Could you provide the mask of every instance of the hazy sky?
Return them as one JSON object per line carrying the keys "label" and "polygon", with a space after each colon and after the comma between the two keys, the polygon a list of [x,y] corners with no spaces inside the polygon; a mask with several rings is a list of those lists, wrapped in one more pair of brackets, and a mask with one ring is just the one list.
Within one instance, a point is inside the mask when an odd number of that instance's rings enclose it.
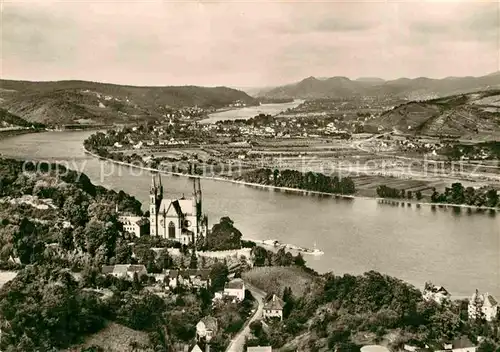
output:
{"label": "hazy sky", "polygon": [[2,2],[1,78],[40,80],[80,79],[138,85],[226,85],[240,87],[253,87],[289,83],[310,76],[373,76],[388,78],[428,76],[433,77],[483,75],[500,69],[500,5],[499,1],[439,2],[378,1],[374,2],[346,1],[317,2],[309,1],[146,1],[24,1]]}

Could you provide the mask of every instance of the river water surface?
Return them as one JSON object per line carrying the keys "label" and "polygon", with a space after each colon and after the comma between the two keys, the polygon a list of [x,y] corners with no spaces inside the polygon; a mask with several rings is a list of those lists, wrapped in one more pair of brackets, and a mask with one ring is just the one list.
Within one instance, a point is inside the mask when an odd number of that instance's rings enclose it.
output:
{"label": "river water surface", "polygon": [[[429,280],[436,284],[445,286],[454,296],[470,296],[476,288],[490,292],[500,299],[500,214],[481,213],[440,209],[434,210],[428,207],[397,207],[366,199],[348,200],[314,196],[304,196],[211,180],[202,180],[204,211],[208,214],[211,225],[223,216],[229,216],[245,237],[259,239],[275,238],[283,242],[311,248],[315,244],[326,253],[322,256],[316,257],[305,255],[308,265],[320,272],[332,271],[337,274],[348,273],[358,274],[370,270],[375,270],[395,276],[422,288],[424,282]],[[151,176],[145,171],[116,165],[98,160],[84,153],[81,142],[93,132],[50,132],[9,137],[0,141],[0,152],[3,156],[67,162],[74,169],[78,169],[88,175],[94,183],[118,190],[122,189],[142,201],[146,210]],[[167,196],[189,195],[192,188],[190,180],[186,177],[164,176],[163,182]]]}
{"label": "river water surface", "polygon": [[261,113],[275,115],[290,108],[290,109],[295,107],[301,104],[304,100],[296,100],[290,103],[272,104],[263,104],[259,106],[243,107],[245,108],[223,111],[211,114],[209,116],[207,119],[200,121],[206,123],[214,123],[218,121],[229,120],[243,119],[247,119],[255,116]]}

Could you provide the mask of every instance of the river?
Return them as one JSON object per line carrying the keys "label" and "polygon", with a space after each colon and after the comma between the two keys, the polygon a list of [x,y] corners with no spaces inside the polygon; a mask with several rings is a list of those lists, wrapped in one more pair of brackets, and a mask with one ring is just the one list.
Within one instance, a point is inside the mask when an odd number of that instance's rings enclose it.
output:
{"label": "river", "polygon": [[[308,265],[320,272],[332,271],[337,274],[350,273],[356,274],[371,270],[375,270],[395,276],[422,288],[424,282],[429,280],[436,284],[445,286],[454,296],[469,296],[477,289],[490,292],[500,299],[500,214],[458,212],[442,209],[433,210],[429,207],[396,207],[368,199],[348,200],[314,196],[304,196],[211,180],[202,180],[204,211],[208,214],[211,225],[223,216],[229,216],[246,237],[258,239],[274,238],[284,242],[311,248],[315,244],[326,253],[322,256],[316,257],[305,255]],[[117,190],[121,189],[134,195],[146,205],[151,179],[147,172],[100,161],[84,153],[82,146],[83,140],[93,132],[89,131],[80,132],[48,132],[9,137],[0,141],[0,153],[4,156],[65,162],[72,168],[85,172],[95,183]],[[178,196],[190,194],[192,187],[188,177],[164,176],[163,182],[167,196]]]}
{"label": "river", "polygon": [[263,104],[259,106],[253,106],[236,109],[227,110],[210,114],[208,118],[200,121],[203,123],[214,123],[218,121],[228,120],[245,119],[251,118],[261,113],[275,115],[290,108],[290,109],[295,107],[301,104],[304,100],[297,100],[288,103],[272,104]]}

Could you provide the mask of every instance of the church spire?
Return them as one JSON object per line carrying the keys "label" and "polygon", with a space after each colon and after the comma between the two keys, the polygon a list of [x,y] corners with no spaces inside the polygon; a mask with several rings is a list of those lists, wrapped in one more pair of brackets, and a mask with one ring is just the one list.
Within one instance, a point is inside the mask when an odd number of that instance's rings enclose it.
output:
{"label": "church spire", "polygon": [[159,183],[159,193],[160,191],[159,195],[162,199],[163,197],[163,187],[161,177],[161,173],[158,173]]}
{"label": "church spire", "polygon": [[155,176],[156,175],[152,174],[152,179],[150,191],[151,194],[156,194],[156,185]]}

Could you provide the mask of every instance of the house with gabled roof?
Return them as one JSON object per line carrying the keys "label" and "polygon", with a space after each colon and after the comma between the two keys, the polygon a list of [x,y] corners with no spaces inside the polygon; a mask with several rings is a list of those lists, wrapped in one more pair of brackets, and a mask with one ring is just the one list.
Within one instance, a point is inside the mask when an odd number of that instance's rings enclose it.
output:
{"label": "house with gabled roof", "polygon": [[276,295],[274,294],[270,294],[272,295],[268,295],[265,299],[265,302],[263,310],[263,314],[264,318],[279,318],[281,321],[283,318],[283,313],[284,301]]}
{"label": "house with gabled roof", "polygon": [[270,346],[255,346],[251,347],[247,347],[247,352],[272,352],[272,347]]}
{"label": "house with gabled roof", "polygon": [[245,286],[244,282],[241,278],[237,278],[225,283],[224,292],[223,291],[224,296],[234,297],[233,298],[239,301],[243,301],[245,297]]}
{"label": "house with gabled roof", "polygon": [[144,265],[120,264],[116,265],[103,265],[101,269],[101,273],[105,275],[111,275],[118,278],[133,279],[134,275],[136,272],[139,278],[144,275],[148,275],[147,270]]}
{"label": "house with gabled roof", "polygon": [[425,301],[433,301],[441,305],[444,301],[452,299],[450,294],[445,288],[441,286],[437,286],[430,283],[426,283],[424,289],[423,293],[423,297]]}
{"label": "house with gabled roof", "polygon": [[199,321],[196,326],[196,334],[198,341],[203,340],[208,343],[217,333],[218,331],[218,324],[217,319],[211,316],[206,316]]}
{"label": "house with gabled roof", "polygon": [[439,350],[435,352],[476,352],[477,346],[470,341],[467,337],[461,337],[452,341],[446,342],[443,346],[443,350]]}
{"label": "house with gabled roof", "polygon": [[485,320],[490,322],[496,320],[498,313],[498,303],[494,297],[488,293],[480,294],[477,289],[469,301],[468,309],[468,313],[469,319],[474,319],[478,318],[478,314],[482,314]]}
{"label": "house with gabled roof", "polygon": [[170,269],[168,270],[164,270],[164,275],[168,280],[169,287],[173,289],[180,285],[185,287],[192,288],[209,288],[211,283],[210,274],[210,269],[188,269],[184,270],[174,269]]}

